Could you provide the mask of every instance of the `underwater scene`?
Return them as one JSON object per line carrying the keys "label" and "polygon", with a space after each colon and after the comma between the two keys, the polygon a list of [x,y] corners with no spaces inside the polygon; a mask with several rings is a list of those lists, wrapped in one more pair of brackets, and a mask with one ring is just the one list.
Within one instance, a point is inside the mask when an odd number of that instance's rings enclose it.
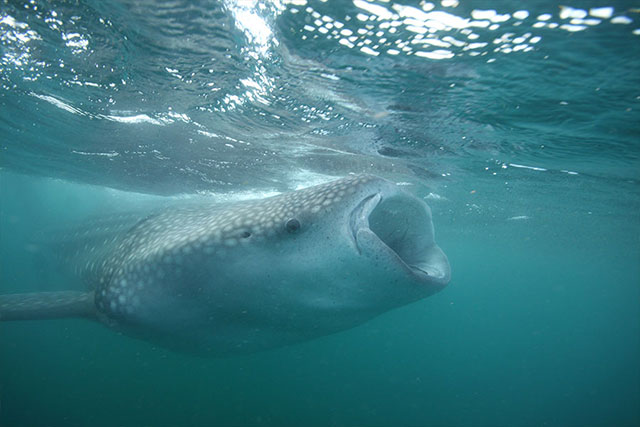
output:
{"label": "underwater scene", "polygon": [[632,1],[574,0],[561,4],[549,1],[425,0],[0,0],[0,426],[640,426],[640,3]]}

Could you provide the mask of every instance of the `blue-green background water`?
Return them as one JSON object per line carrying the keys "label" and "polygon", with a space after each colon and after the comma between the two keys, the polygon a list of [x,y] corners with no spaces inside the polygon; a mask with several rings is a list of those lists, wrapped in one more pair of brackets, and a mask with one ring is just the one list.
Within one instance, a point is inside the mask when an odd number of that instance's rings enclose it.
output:
{"label": "blue-green background water", "polygon": [[242,357],[205,359],[179,354],[119,335],[98,324],[76,319],[0,324],[0,426],[126,425],[636,425],[640,424],[640,18],[636,3],[571,2],[571,9],[546,0],[526,3],[470,1],[429,4],[404,2],[349,2],[126,2],[0,2],[0,293],[71,288],[60,267],[32,243],[38,231],[116,209],[125,210],[160,197],[243,197],[293,189],[349,173],[372,172],[401,183],[432,206],[438,243],[449,256],[454,279],[441,294],[385,314],[358,328],[299,345]]}

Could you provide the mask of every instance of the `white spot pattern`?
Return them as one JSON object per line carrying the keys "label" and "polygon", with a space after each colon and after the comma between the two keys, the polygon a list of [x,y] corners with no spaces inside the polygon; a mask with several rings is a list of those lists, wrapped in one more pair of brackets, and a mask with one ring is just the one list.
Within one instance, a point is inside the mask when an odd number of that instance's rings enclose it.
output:
{"label": "white spot pattern", "polygon": [[99,274],[96,304],[99,310],[113,320],[136,316],[136,310],[145,305],[145,297],[153,293],[170,292],[162,288],[163,283],[182,281],[192,265],[198,267],[210,257],[225,258],[230,251],[240,251],[249,244],[259,244],[267,239],[286,238],[289,234],[285,225],[288,220],[294,218],[303,218],[301,229],[313,222],[313,215],[322,215],[331,211],[347,198],[357,193],[358,189],[380,178],[365,176],[349,176],[337,181],[264,199],[239,202],[228,206],[202,204],[195,206],[172,208],[150,216],[113,240],[111,253],[96,263],[92,269]]}

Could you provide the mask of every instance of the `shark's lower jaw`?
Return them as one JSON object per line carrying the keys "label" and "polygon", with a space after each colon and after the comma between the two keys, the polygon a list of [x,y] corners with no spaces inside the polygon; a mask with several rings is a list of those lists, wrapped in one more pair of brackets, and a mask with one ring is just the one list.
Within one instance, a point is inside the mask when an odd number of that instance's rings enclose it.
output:
{"label": "shark's lower jaw", "polygon": [[[364,198],[352,212],[350,220],[351,235],[355,246],[360,254],[372,249],[385,253],[396,260],[399,267],[414,281],[440,288],[444,287],[450,280],[450,267],[447,257],[434,241],[430,210],[422,201],[407,194],[392,194],[388,196],[379,193],[375,193]],[[367,243],[362,242],[366,239]]]}

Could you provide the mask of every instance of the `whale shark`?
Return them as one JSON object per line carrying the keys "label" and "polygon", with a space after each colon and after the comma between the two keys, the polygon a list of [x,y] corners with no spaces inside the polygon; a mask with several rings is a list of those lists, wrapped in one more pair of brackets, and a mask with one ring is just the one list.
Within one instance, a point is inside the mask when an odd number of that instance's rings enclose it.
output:
{"label": "whale shark", "polygon": [[128,215],[107,219],[75,234],[73,258],[83,263],[75,272],[86,284],[86,290],[0,295],[0,321],[78,317],[96,320],[124,334],[182,352],[218,356],[255,352],[300,342],[355,327],[385,312],[435,294],[448,284],[451,274],[448,259],[435,242],[431,211],[426,203],[390,181],[372,175],[353,175],[331,182],[266,198],[225,203],[201,202],[165,207],[144,216]]}

